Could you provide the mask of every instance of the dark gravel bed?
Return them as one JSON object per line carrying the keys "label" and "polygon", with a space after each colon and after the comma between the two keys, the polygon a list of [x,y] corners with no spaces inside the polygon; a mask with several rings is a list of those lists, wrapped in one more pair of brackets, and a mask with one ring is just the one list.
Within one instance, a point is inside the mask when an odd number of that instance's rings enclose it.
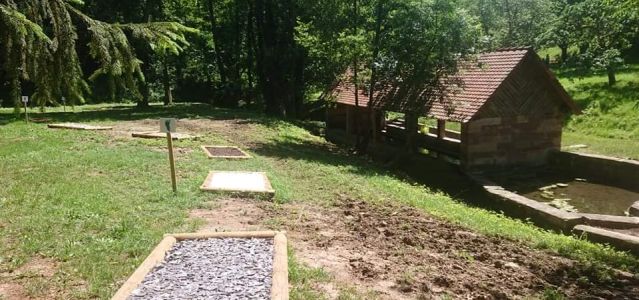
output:
{"label": "dark gravel bed", "polygon": [[213,238],[200,240],[189,240],[178,242],[167,254],[164,261],[153,269],[133,292],[129,299],[133,300],[146,299],[270,299],[272,278],[273,246],[273,239],[247,238]]}
{"label": "dark gravel bed", "polygon": [[246,157],[246,154],[239,150],[235,148],[227,147],[205,147],[208,152],[213,156],[221,156],[242,157]]}

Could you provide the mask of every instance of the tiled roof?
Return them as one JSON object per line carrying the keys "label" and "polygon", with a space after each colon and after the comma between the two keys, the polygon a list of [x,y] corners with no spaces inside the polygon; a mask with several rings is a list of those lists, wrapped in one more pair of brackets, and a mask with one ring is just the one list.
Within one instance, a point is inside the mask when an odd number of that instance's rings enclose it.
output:
{"label": "tiled roof", "polygon": [[[337,85],[332,92],[336,102],[349,105],[356,106],[355,92],[354,91],[355,89],[353,84],[344,84],[344,79],[337,84]],[[358,106],[364,107],[368,106],[369,98],[366,92],[360,87],[359,91],[358,100]],[[350,77],[347,73],[346,78]]]}
{"label": "tiled roof", "polygon": [[[435,100],[427,115],[435,118],[461,122],[468,122],[491,97],[502,83],[532,49],[528,48],[508,48],[481,54],[476,59],[462,63],[458,74],[454,76],[456,82],[461,84],[451,86],[443,100]],[[345,84],[341,80],[333,91],[336,101],[343,104],[355,105],[354,89],[352,84]],[[359,106],[367,106],[370,98],[360,89]],[[574,105],[557,81],[556,86],[565,98],[569,106]],[[554,75],[548,71],[548,75],[555,81]]]}
{"label": "tiled roof", "polygon": [[463,63],[457,76],[460,80],[461,86],[454,91],[450,91],[443,101],[434,101],[428,115],[439,119],[444,119],[456,121],[465,122],[471,119],[495,92],[500,85],[523,59],[530,50],[527,48],[510,48],[486,53],[480,54],[475,61]]}

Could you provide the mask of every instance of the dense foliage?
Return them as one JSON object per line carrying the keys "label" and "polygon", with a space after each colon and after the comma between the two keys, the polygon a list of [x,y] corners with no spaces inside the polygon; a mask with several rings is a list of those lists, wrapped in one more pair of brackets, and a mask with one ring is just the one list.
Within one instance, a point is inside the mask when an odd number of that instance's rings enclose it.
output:
{"label": "dense foliage", "polygon": [[58,105],[63,96],[71,103],[132,100],[142,105],[159,98],[169,105],[173,100],[209,102],[221,106],[254,106],[276,115],[299,116],[306,112],[309,101],[326,90],[348,68],[359,87],[371,91],[381,85],[394,87],[395,95],[418,99],[424,89],[454,70],[458,58],[474,53],[503,47],[532,46],[539,48],[556,47],[562,50],[558,62],[585,70],[606,70],[611,85],[615,84],[615,72],[633,52],[639,51],[639,6],[636,0],[331,0],[312,1],[292,0],[135,0],[127,1],[105,0],[0,0],[0,99],[5,107],[18,105],[19,94],[31,95],[35,105]]}
{"label": "dense foliage", "polygon": [[140,40],[156,49],[159,53],[168,52],[178,53],[187,42],[183,33],[193,30],[178,23],[167,22],[134,24],[107,23],[94,19],[81,11],[82,4],[78,1],[53,0],[43,1],[31,0],[27,1],[2,0],[0,4],[0,42],[2,73],[5,89],[4,101],[17,105],[20,93],[30,93],[36,105],[58,104],[63,96],[72,104],[85,103],[85,97],[90,91],[87,81],[106,80],[111,90],[121,89],[133,94],[137,93],[137,83],[145,80],[140,67],[142,63],[137,57],[131,41]]}

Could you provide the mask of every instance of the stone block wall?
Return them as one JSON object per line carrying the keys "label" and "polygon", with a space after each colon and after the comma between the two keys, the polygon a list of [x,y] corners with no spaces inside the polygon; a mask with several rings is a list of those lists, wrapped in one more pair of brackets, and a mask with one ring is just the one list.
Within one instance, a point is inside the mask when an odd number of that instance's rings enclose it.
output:
{"label": "stone block wall", "polygon": [[600,183],[639,192],[639,161],[611,157],[599,155],[586,154],[556,151],[553,151],[549,157],[549,161],[552,166],[567,174],[577,177],[588,178]]}
{"label": "stone block wall", "polygon": [[530,118],[526,116],[515,116],[513,117],[504,117],[482,118],[468,122],[462,126],[462,143],[461,156],[464,167],[468,169],[515,166],[520,165],[532,166],[546,163],[549,152],[561,149],[562,121],[559,117],[535,118]]}

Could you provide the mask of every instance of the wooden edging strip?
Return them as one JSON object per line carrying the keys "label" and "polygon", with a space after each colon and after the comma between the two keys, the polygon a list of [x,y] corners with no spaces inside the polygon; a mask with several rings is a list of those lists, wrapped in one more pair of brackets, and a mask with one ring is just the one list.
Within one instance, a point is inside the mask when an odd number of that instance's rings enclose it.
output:
{"label": "wooden edging strip", "polygon": [[287,242],[287,238],[283,232],[278,232],[274,237],[273,267],[272,276],[271,299],[274,300],[289,300],[288,273],[288,265]]}
{"label": "wooden edging strip", "polygon": [[193,239],[221,238],[274,238],[278,232],[272,231],[247,231],[245,232],[216,232],[194,233],[181,233],[166,235],[174,238],[178,241]]}
{"label": "wooden edging strip", "polygon": [[173,236],[165,236],[163,240],[160,243],[126,281],[111,299],[114,300],[126,300],[131,294],[142,282],[146,276],[156,265],[164,260],[166,252],[172,248],[177,241]]}
{"label": "wooden edging strip", "polygon": [[62,129],[84,130],[91,131],[112,130],[113,128],[114,127],[108,126],[99,126],[84,124],[71,124],[59,123],[61,124],[55,123],[57,124],[47,124],[47,128]]}

